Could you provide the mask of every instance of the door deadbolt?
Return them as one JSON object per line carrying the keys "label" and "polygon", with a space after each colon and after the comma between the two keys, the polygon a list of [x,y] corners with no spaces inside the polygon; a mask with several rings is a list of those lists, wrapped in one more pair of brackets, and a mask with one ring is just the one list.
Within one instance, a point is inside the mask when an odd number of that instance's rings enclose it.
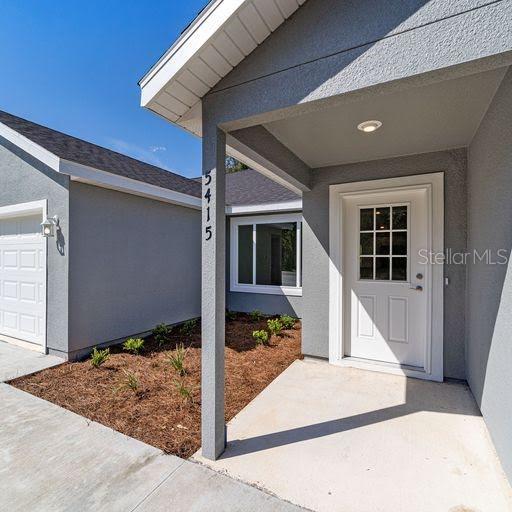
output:
{"label": "door deadbolt", "polygon": [[420,280],[423,279],[423,275],[422,273],[418,273],[417,275],[416,273],[416,278]]}

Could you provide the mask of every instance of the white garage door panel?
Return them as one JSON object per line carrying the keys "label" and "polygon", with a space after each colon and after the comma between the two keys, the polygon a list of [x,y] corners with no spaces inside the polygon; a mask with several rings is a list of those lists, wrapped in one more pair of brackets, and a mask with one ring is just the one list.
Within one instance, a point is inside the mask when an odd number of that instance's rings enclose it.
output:
{"label": "white garage door panel", "polygon": [[45,330],[46,276],[45,265],[45,240],[40,233],[41,214],[21,217],[0,219],[0,334],[43,345]]}

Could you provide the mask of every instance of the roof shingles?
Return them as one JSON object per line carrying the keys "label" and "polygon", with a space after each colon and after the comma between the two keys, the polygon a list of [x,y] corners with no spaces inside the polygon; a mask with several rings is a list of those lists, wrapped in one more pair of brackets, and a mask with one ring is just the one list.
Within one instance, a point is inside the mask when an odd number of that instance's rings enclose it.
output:
{"label": "roof shingles", "polygon": [[[0,122],[24,136],[62,159],[74,162],[117,175],[197,197],[201,197],[201,178],[190,179],[152,165],[52,129],[15,116],[0,110]],[[297,200],[301,197],[251,168],[240,172],[226,174],[226,204],[231,205],[252,205],[285,202]]]}
{"label": "roof shingles", "polygon": [[197,182],[163,169],[116,152],[26,120],[4,112],[0,110],[0,122],[61,158],[114,174],[197,197],[201,196],[201,186]]}

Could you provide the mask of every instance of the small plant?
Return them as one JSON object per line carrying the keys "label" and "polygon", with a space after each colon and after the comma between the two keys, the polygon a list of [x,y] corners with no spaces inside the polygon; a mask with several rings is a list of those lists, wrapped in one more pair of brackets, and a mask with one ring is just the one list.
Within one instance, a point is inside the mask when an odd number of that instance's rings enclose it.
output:
{"label": "small plant", "polygon": [[91,362],[92,366],[98,368],[104,363],[107,361],[110,355],[110,351],[109,348],[103,349],[104,350],[99,350],[95,347],[92,352],[91,357]]}
{"label": "small plant", "polygon": [[184,363],[187,352],[182,342],[180,343],[173,352],[169,353],[168,356],[169,363],[178,374],[178,375],[183,376],[186,374],[186,371]]}
{"label": "small plant", "polygon": [[180,332],[185,335],[191,335],[198,323],[197,317],[196,319],[192,319],[188,320],[182,324]]}
{"label": "small plant", "polygon": [[138,355],[144,344],[144,340],[141,338],[128,338],[123,344],[123,349],[132,352],[136,355]]}
{"label": "small plant", "polygon": [[136,393],[140,385],[139,380],[136,374],[130,371],[123,369],[123,373],[125,374],[125,378],[121,385],[117,389],[117,391],[124,390],[130,390]]}
{"label": "small plant", "polygon": [[279,319],[284,329],[291,329],[294,327],[295,323],[295,318],[292,317],[288,315],[282,315]]}
{"label": "small plant", "polygon": [[160,324],[159,324],[153,329],[152,334],[155,340],[160,346],[166,343],[169,339],[170,333],[171,335],[171,330],[166,324],[162,323]]}
{"label": "small plant", "polygon": [[278,335],[281,331],[283,327],[283,325],[279,319],[269,319],[267,322],[268,329],[272,335]]}
{"label": "small plant", "polygon": [[257,310],[253,310],[253,311],[249,313],[251,320],[256,322],[259,321],[263,318],[263,314],[261,311]]}
{"label": "small plant", "polygon": [[175,380],[174,383],[181,397],[186,401],[192,402],[193,401],[192,390],[186,386],[184,381],[182,380]]}
{"label": "small plant", "polygon": [[226,320],[231,321],[235,320],[237,316],[236,312],[228,310],[226,310]]}
{"label": "small plant", "polygon": [[257,331],[253,331],[252,335],[257,345],[267,345],[269,340],[269,335],[267,331],[263,330],[255,330]]}

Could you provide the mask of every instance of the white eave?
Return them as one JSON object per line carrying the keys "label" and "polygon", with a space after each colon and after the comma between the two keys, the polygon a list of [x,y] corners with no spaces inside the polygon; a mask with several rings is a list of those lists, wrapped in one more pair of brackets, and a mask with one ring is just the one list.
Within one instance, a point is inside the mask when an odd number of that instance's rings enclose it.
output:
{"label": "white eave", "polygon": [[129,178],[63,159],[4,124],[0,122],[0,136],[7,140],[49,167],[56,172],[69,175],[71,180],[85,183],[122,192],[196,209],[201,209],[201,198],[197,197]]}
{"label": "white eave", "polygon": [[140,81],[141,93],[141,105],[170,121],[196,134],[201,136],[201,98],[260,44],[307,0],[212,0],[172,46]]}

